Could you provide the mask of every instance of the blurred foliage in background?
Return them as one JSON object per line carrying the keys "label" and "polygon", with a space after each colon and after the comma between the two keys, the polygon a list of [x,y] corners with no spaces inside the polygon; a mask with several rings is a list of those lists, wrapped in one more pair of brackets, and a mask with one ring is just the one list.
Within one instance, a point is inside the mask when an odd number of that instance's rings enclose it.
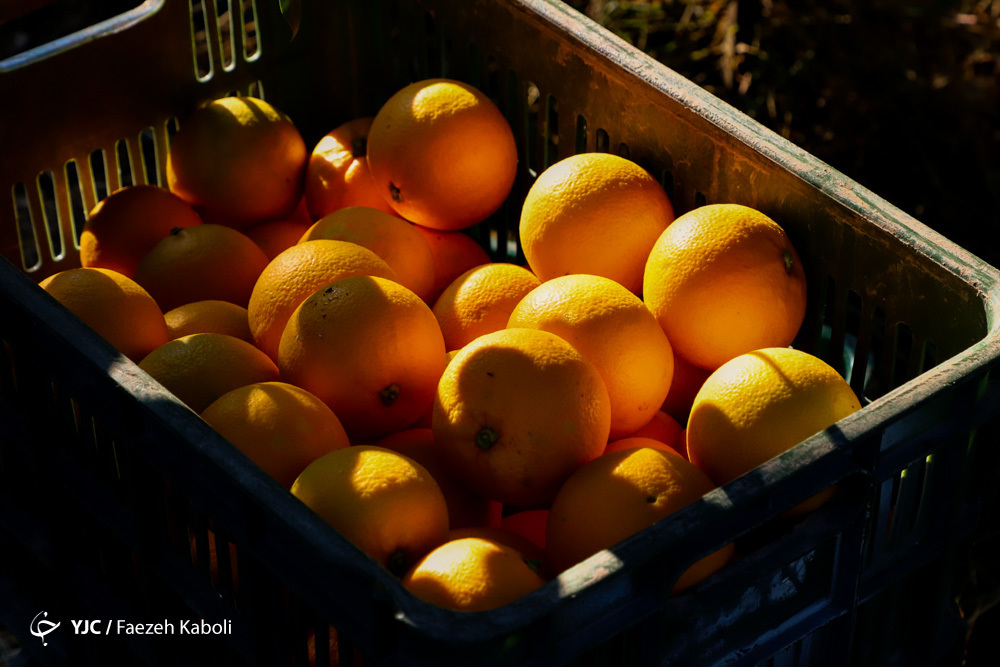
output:
{"label": "blurred foliage in background", "polygon": [[1000,221],[1000,0],[797,0],[566,0],[569,4],[681,74],[689,78],[990,263],[1000,266],[1000,247],[992,242]]}

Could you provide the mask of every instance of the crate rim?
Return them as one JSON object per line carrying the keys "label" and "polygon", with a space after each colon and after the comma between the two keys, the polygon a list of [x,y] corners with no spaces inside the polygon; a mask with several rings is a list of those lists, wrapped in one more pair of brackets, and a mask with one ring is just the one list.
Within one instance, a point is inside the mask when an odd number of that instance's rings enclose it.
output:
{"label": "crate rim", "polygon": [[[584,39],[621,68],[655,86],[658,90],[808,183],[869,222],[888,232],[913,251],[927,257],[975,289],[982,298],[988,325],[986,335],[968,348],[887,393],[836,425],[854,440],[869,437],[880,424],[888,423],[975,374],[990,372],[1000,357],[1000,271],[893,205],[648,56],[559,0],[510,0],[522,11],[542,15],[572,39]],[[60,336],[83,355],[101,347],[103,356],[92,361],[105,363],[112,380],[124,387],[148,386],[143,395],[163,399],[143,407],[173,428],[178,411],[190,411],[134,364],[120,355],[66,311],[60,312],[28,275],[5,259],[5,264],[25,278],[23,282],[2,280],[2,290],[26,295],[27,303],[49,303],[41,309],[57,321]],[[512,632],[531,624],[542,613],[540,599],[551,604],[552,590],[560,585],[549,581],[546,588],[511,604],[507,618],[494,612],[467,614],[438,609],[418,601],[403,589],[396,578],[368,558],[360,566],[388,590],[400,622],[442,633],[440,639],[454,639],[442,629],[452,624],[420,623],[424,620],[460,619],[467,631],[485,633]],[[295,503],[287,494],[266,480],[247,458],[231,457],[217,446],[219,439],[208,438],[189,445],[229,477],[260,490],[259,505],[287,519],[279,510],[293,507],[291,527],[318,550],[347,541]],[[775,471],[791,457],[833,450],[828,433],[820,433],[758,469],[765,475]],[[607,557],[601,552],[567,571],[567,577],[599,578],[595,574],[608,569]],[[718,502],[719,489],[682,511],[686,516],[705,517]],[[557,598],[558,604],[569,604],[571,598]],[[820,465],[814,461],[800,473]],[[632,537],[627,544],[635,544],[639,538]],[[168,0],[154,0],[160,6]],[[194,425],[199,431],[208,425]]]}

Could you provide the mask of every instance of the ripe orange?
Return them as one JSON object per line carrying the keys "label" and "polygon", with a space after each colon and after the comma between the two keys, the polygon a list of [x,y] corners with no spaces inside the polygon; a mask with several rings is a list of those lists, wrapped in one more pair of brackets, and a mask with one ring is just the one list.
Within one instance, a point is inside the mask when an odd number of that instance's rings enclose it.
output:
{"label": "ripe orange", "polygon": [[609,442],[605,449],[604,454],[615,452],[626,449],[632,449],[644,447],[669,452],[687,458],[678,448],[667,444],[659,440],[646,436],[630,436]]}
{"label": "ripe orange", "polygon": [[340,209],[320,219],[305,232],[300,240],[331,239],[355,243],[371,250],[388,264],[396,274],[396,281],[414,292],[425,301],[429,299],[434,283],[434,259],[430,248],[424,238],[411,223],[384,211],[362,206],[356,206]]}
{"label": "ripe orange", "polygon": [[610,427],[610,402],[602,379],[596,367],[566,341],[548,332],[530,329],[507,329],[483,335],[457,352],[445,370],[437,389],[432,424],[435,439],[447,452],[445,459],[459,480],[485,496],[510,506],[539,507],[551,501],[562,482],[578,467],[603,453]]}
{"label": "ripe orange", "polygon": [[529,190],[523,205],[519,226],[522,249],[532,271],[543,281],[566,274],[590,274],[602,276],[618,282],[636,295],[642,288],[643,267],[650,250],[660,235],[675,218],[672,204],[659,183],[637,164],[625,158],[606,153],[586,153],[568,157],[552,165],[542,172]]}
{"label": "ripe orange", "polygon": [[489,500],[457,483],[452,474],[442,460],[443,452],[434,440],[431,428],[413,427],[390,434],[374,442],[373,444],[405,455],[423,465],[437,481],[447,502],[449,513],[449,524],[452,529],[482,526],[498,523],[501,507],[498,503]]}
{"label": "ripe orange", "polygon": [[694,366],[675,351],[674,360],[674,374],[670,389],[661,409],[679,422],[682,426],[686,426],[694,398],[702,385],[711,373],[711,371]]}
{"label": "ripe orange", "polygon": [[167,311],[164,315],[170,340],[196,333],[217,333],[229,335],[253,343],[249,325],[247,309],[230,302],[218,300],[202,300],[188,303]]}
{"label": "ripe orange", "polygon": [[202,220],[189,204],[165,188],[149,185],[136,185],[118,189],[96,205],[89,213],[80,237],[80,260],[82,266],[112,269],[130,278],[134,278],[136,267],[149,250],[174,228],[183,228],[202,224]]}
{"label": "ripe orange", "polygon": [[510,192],[517,171],[517,152],[512,130],[503,115],[488,97],[471,85],[446,79],[429,79],[408,85],[389,98],[375,116],[368,137],[368,161],[377,189],[395,211],[408,220],[426,227],[444,230],[461,229],[482,221],[499,208]]}
{"label": "ripe orange", "polygon": [[357,275],[372,275],[394,280],[396,274],[385,262],[369,249],[345,241],[325,240],[301,242],[280,253],[263,270],[254,286],[247,308],[252,335],[256,345],[273,359],[277,359],[279,342],[288,319],[299,304],[319,288],[337,279]]}
{"label": "ripe orange", "polygon": [[477,266],[463,273],[445,288],[433,306],[433,311],[439,323],[448,349],[457,350],[482,335],[506,328],[511,312],[524,296],[541,284],[538,278],[526,268],[508,263],[489,263]]}
{"label": "ripe orange", "polygon": [[[561,488],[551,507],[546,534],[546,554],[551,571],[559,573],[602,549],[611,547],[697,500],[716,487],[713,482],[696,466],[677,454],[650,448],[638,448],[618,451],[604,455],[578,469]],[[732,557],[734,546],[730,544],[692,564],[675,583],[674,592],[688,588],[723,567]]]}
{"label": "ripe orange", "polygon": [[163,314],[154,300],[143,288],[130,278],[110,269],[81,267],[62,271],[46,278],[39,283],[41,287],[126,357],[137,362],[154,349],[167,342],[168,334]]}
{"label": "ripe orange", "polygon": [[153,247],[140,262],[136,270],[136,281],[152,295],[164,312],[190,302],[204,300],[222,300],[246,307],[256,280],[267,264],[267,258],[261,249],[243,233],[229,227],[213,224],[203,224],[197,226],[173,230]]}
{"label": "ripe orange", "polygon": [[290,119],[266,101],[251,97],[224,97],[198,107],[184,120],[171,142],[167,158],[166,175],[168,188],[193,206],[205,222],[244,228],[261,222],[289,217],[302,199],[308,152],[305,142]]}
{"label": "ripe orange", "polygon": [[428,303],[433,304],[448,285],[463,273],[475,267],[491,262],[491,258],[482,247],[471,237],[463,232],[435,230],[414,224],[415,229],[422,233],[430,246],[434,260],[435,281]]}
{"label": "ripe orange", "polygon": [[805,275],[798,255],[783,229],[766,215],[747,206],[732,204],[717,204],[699,207],[681,216],[660,236],[648,257],[643,280],[643,294],[650,311],[656,316],[678,354],[700,368],[713,370],[735,356],[766,347],[784,347],[792,342],[804,319],[806,296]]}
{"label": "ripe orange", "polygon": [[320,457],[307,466],[292,485],[291,493],[365,553],[397,575],[403,575],[422,557],[447,539],[449,527],[446,503],[437,483],[425,468],[406,456],[379,447],[356,445],[335,450]]}
{"label": "ripe orange", "polygon": [[339,420],[325,404],[307,391],[284,382],[271,381],[255,383],[234,389],[222,395],[202,411],[201,417],[233,445],[282,485],[288,489],[309,463],[330,451],[351,445]]}
{"label": "ripe orange", "polygon": [[280,219],[257,224],[244,230],[245,234],[263,250],[269,261],[288,248],[296,244],[311,225],[311,222],[291,219]]}
{"label": "ripe orange", "polygon": [[673,352],[667,336],[641,300],[622,285],[608,278],[583,274],[553,277],[529,292],[511,312],[507,327],[534,328],[554,333],[568,342],[592,362],[601,374],[611,402],[611,438],[615,439],[630,434],[648,422],[659,409],[668,393],[673,374]]}
{"label": "ripe orange", "polygon": [[462,538],[474,537],[496,542],[511,548],[520,553],[532,569],[538,572],[544,558],[544,549],[530,539],[523,535],[503,527],[497,526],[472,526],[463,528],[452,528],[449,532],[449,541]]}
{"label": "ripe orange", "polygon": [[[690,460],[701,468],[719,485],[727,483],[860,409],[860,402],[847,382],[829,365],[809,353],[788,348],[768,348],[738,356],[717,369],[705,382],[695,399],[687,429],[687,447]],[[833,491],[827,490],[802,504],[795,512],[807,511],[821,504]]]}
{"label": "ripe orange", "polygon": [[448,541],[425,556],[402,580],[403,585],[419,599],[444,608],[466,612],[491,610],[504,606],[542,586],[545,582],[525,561],[524,556],[514,549],[499,542],[478,537],[468,537]]}
{"label": "ripe orange", "polygon": [[373,117],[361,117],[343,123],[322,137],[310,154],[306,173],[305,196],[308,210],[313,220],[317,220],[339,209],[354,206],[362,206],[379,209],[389,213],[395,213],[393,209],[377,190],[368,165],[367,152],[368,133],[372,123]]}
{"label": "ripe orange", "polygon": [[384,436],[413,424],[432,402],[437,383],[446,364],[444,341],[430,308],[413,292],[393,281],[373,276],[355,276],[334,281],[316,291],[299,305],[289,319],[280,340],[278,352],[278,365],[285,380],[307,389],[329,405],[340,419],[353,441],[364,441]]}
{"label": "ripe orange", "polygon": [[648,423],[632,433],[627,437],[642,437],[654,439],[672,448],[686,457],[685,430],[676,419],[666,412],[659,409]]}
{"label": "ripe orange", "polygon": [[182,337],[168,342],[153,350],[139,362],[138,366],[194,411],[200,413],[223,394],[236,388],[258,382],[277,381],[279,376],[277,367],[265,354],[249,343],[234,337],[215,333],[199,333]]}

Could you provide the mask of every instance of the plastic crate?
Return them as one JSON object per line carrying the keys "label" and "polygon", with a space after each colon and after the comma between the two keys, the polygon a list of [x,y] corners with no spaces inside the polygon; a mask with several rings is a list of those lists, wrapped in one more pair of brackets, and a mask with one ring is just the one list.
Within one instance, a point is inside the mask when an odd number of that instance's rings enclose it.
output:
{"label": "plastic crate", "polygon": [[[0,64],[0,185],[5,203],[0,209],[0,291],[0,619],[27,655],[43,664],[470,665],[695,665],[946,664],[965,629],[954,603],[965,545],[992,487],[998,459],[979,430],[995,428],[998,271],[555,0],[363,0],[295,3],[283,16],[277,2],[150,1],[126,14]],[[163,182],[165,150],[176,122],[197,102],[233,92],[262,95],[294,118],[309,143],[348,118],[373,113],[389,94],[411,80],[441,75],[470,81],[494,97],[516,131],[522,169],[505,208],[472,232],[496,258],[520,258],[516,237],[519,202],[545,165],[578,151],[609,151],[627,155],[658,176],[680,212],[706,202],[739,202],[762,209],[787,229],[809,274],[809,315],[794,346],[817,353],[842,371],[866,405],[861,411],[632,538],[581,563],[534,593],[498,611],[463,615],[431,607],[410,597],[392,576],[336,534],[175,399],[37,288],[40,277],[77,263],[76,239],[90,206],[123,183]],[[229,631],[213,637],[74,634],[71,620],[144,622],[205,620]],[[736,539],[740,558],[689,592],[670,597],[672,583],[687,564]],[[826,506],[793,523],[782,512],[834,482],[841,490]],[[61,626],[43,638],[31,635],[41,611]]]}

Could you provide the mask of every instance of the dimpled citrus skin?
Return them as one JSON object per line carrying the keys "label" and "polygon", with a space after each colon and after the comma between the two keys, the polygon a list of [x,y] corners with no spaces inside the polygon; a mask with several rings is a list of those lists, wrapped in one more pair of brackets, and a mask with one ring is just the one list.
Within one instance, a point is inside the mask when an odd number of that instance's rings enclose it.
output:
{"label": "dimpled citrus skin", "polygon": [[453,280],[466,271],[477,266],[489,263],[491,259],[484,249],[473,239],[463,232],[435,230],[418,225],[414,226],[426,239],[434,256],[435,280],[429,303],[433,304],[443,291]]}
{"label": "dimpled citrus skin", "polygon": [[462,537],[447,542],[424,557],[402,580],[403,585],[418,598],[444,608],[467,612],[496,609],[517,599],[540,587],[545,582],[525,561],[521,553],[509,546],[485,537]]}
{"label": "dimpled citrus skin", "polygon": [[510,192],[517,170],[517,151],[512,130],[501,112],[485,94],[465,83],[444,79],[429,79],[408,85],[390,97],[377,113],[368,134],[368,163],[377,188],[394,210],[407,220],[435,229],[458,230],[482,221],[499,208]]}
{"label": "dimpled citrus skin", "polygon": [[717,369],[703,384],[694,401],[687,429],[687,449],[690,460],[701,468],[719,485],[729,482],[859,409],[861,404],[847,382],[831,367],[813,355],[789,348],[769,348],[738,356]]}
{"label": "dimpled citrus skin", "polygon": [[255,282],[268,263],[267,255],[252,240],[240,231],[223,225],[204,224],[173,230],[162,239],[145,255],[136,268],[135,280],[149,292],[165,312],[186,303],[203,300],[224,300],[246,307]]}
{"label": "dimpled citrus skin", "polygon": [[80,239],[80,258],[82,266],[108,268],[133,279],[140,261],[150,249],[173,229],[202,224],[202,220],[189,204],[165,188],[144,184],[124,187],[112,193],[93,208],[88,215]]}
{"label": "dimpled citrus skin", "polygon": [[430,299],[434,284],[434,257],[429,245],[413,224],[389,213],[365,206],[352,206],[339,209],[316,221],[301,237],[300,242],[317,239],[333,239],[355,243],[371,250],[385,261],[396,273],[396,280],[426,301]]}
{"label": "dimpled citrus skin", "polygon": [[111,269],[88,267],[78,267],[56,273],[42,280],[38,285],[52,296],[125,356],[136,362],[168,340],[169,336],[166,321],[159,307],[151,295],[132,279]]}
{"label": "dimpled citrus skin", "polygon": [[542,329],[562,337],[592,362],[601,374],[611,401],[611,439],[630,434],[650,421],[666,397],[673,377],[673,352],[667,337],[658,323],[640,299],[619,283],[604,277],[580,274],[551,278],[527,294],[511,312],[507,326]]}
{"label": "dimpled citrus skin", "polygon": [[376,439],[411,425],[430,407],[438,381],[447,362],[443,337],[431,310],[416,294],[395,282],[374,276],[354,276],[334,281],[316,291],[299,305],[288,320],[279,344],[278,365],[285,380],[311,391],[332,408],[354,442]]}
{"label": "dimpled citrus skin", "polygon": [[271,381],[255,383],[234,389],[220,396],[201,413],[201,417],[238,449],[287,489],[307,465],[327,452],[351,445],[348,437],[338,419],[328,407],[309,392],[288,383]]}
{"label": "dimpled citrus skin", "polygon": [[806,280],[799,256],[782,228],[766,215],[749,207],[735,204],[713,204],[697,208],[677,218],[660,236],[648,256],[643,277],[643,299],[664,329],[676,353],[700,368],[713,370],[735,356],[760,348],[788,346],[793,341],[804,319],[806,302]]}
{"label": "dimpled citrus skin", "polygon": [[485,264],[472,268],[460,275],[447,286],[433,305],[433,311],[440,324],[448,350],[457,350],[480,336],[506,327],[511,313],[524,296],[541,284],[537,277],[526,268],[508,263],[497,262]]}
{"label": "dimpled citrus skin", "polygon": [[441,459],[443,451],[434,440],[430,427],[411,427],[390,434],[372,443],[377,446],[401,453],[424,466],[436,480],[446,500],[449,511],[449,522],[452,529],[486,525],[495,520],[499,522],[500,505],[487,499],[457,483]]}
{"label": "dimpled citrus skin", "polygon": [[659,236],[675,218],[672,204],[660,185],[649,173],[628,159],[605,153],[583,153],[565,158],[546,169],[530,188],[523,205],[519,226],[521,244],[529,266],[542,281],[568,274],[594,274],[615,280],[635,294],[641,291],[643,268],[647,255]]}
{"label": "dimpled citrus skin", "polygon": [[[551,571],[558,573],[599,551],[612,546],[699,499],[716,485],[697,467],[674,452],[641,447],[607,453],[577,470],[564,484],[552,504],[546,529],[546,555]],[[674,587],[675,592],[688,588],[724,566],[730,560],[735,548],[730,544],[697,561],[681,575]]]}
{"label": "dimpled citrus skin", "polygon": [[281,336],[288,319],[300,303],[320,287],[340,278],[358,275],[372,275],[395,280],[397,275],[386,262],[369,249],[346,241],[327,239],[317,239],[296,244],[272,259],[261,273],[252,291],[247,309],[252,334],[255,344],[272,358],[276,360]]}
{"label": "dimpled citrus skin", "polygon": [[139,366],[194,411],[200,413],[222,395],[236,388],[257,382],[278,381],[279,375],[277,367],[265,354],[248,342],[224,334],[210,333],[199,333],[185,336],[170,341],[152,351],[139,362]]}
{"label": "dimpled citrus skin", "polygon": [[372,123],[373,117],[359,117],[341,124],[322,137],[311,152],[308,162],[305,185],[305,201],[310,215],[315,221],[338,209],[353,206],[365,206],[379,209],[394,214],[394,210],[376,189],[367,160],[367,135]]}
{"label": "dimpled citrus skin", "polygon": [[170,340],[194,333],[219,333],[228,335],[253,343],[246,308],[226,301],[216,300],[201,300],[179,306],[164,313]]}
{"label": "dimpled citrus skin", "polygon": [[169,189],[193,206],[204,221],[240,228],[289,216],[301,201],[308,154],[305,142],[289,118],[264,100],[246,96],[221,98],[199,107],[186,118],[171,142],[166,165],[166,176]]}
{"label": "dimpled citrus skin", "polygon": [[437,483],[424,467],[404,455],[371,445],[356,445],[335,450],[320,457],[307,466],[292,485],[291,493],[365,553],[398,575],[403,575],[422,557],[447,539],[449,528],[446,503]]}
{"label": "dimpled citrus skin", "polygon": [[444,459],[451,467],[456,479],[487,497],[509,505],[523,507],[542,506],[553,498],[559,486],[577,467],[603,453],[610,427],[610,403],[605,385],[594,365],[562,338],[548,332],[531,329],[506,329],[482,336],[458,351],[448,364],[438,385],[432,420],[434,439],[448,452]]}

